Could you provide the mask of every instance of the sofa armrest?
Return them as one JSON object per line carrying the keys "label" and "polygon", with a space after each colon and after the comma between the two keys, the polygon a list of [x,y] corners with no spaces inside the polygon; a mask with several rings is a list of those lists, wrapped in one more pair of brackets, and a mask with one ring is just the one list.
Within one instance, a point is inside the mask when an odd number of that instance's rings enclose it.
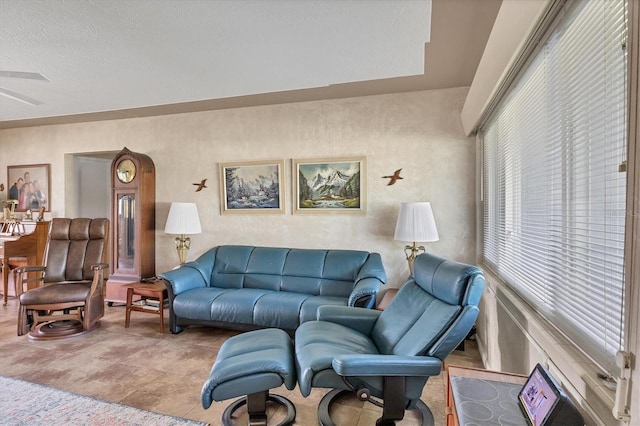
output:
{"label": "sofa armrest", "polygon": [[369,335],[376,321],[381,313],[380,311],[362,308],[344,306],[328,305],[318,307],[317,320],[322,321],[333,322],[355,330],[364,334]]}
{"label": "sofa armrest", "polygon": [[381,285],[383,284],[379,279],[375,278],[364,278],[357,282],[348,299],[348,306],[356,306],[356,303],[365,298],[370,297],[371,300],[367,303],[366,302],[367,307],[371,307],[375,306],[375,301],[376,295],[380,289]]}
{"label": "sofa armrest", "polygon": [[386,273],[383,265],[381,257],[379,253],[370,253],[367,259],[360,269],[355,280],[357,284],[361,280],[368,278],[375,278],[383,284],[386,283],[387,279]]}
{"label": "sofa armrest", "polygon": [[176,269],[162,273],[160,277],[164,279],[167,284],[171,286],[171,291],[175,297],[176,296],[185,291],[195,288],[207,287],[207,282],[199,269],[189,266],[189,264],[185,264]]}

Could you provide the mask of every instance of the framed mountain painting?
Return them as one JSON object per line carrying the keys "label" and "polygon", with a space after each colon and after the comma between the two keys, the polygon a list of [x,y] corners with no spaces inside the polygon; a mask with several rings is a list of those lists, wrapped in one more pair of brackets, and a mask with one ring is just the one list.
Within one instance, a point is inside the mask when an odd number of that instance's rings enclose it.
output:
{"label": "framed mountain painting", "polygon": [[336,214],[347,214],[351,213],[366,214],[366,157],[345,157],[343,158],[332,158],[294,159],[292,166],[294,202],[293,213],[321,214],[327,213]]}
{"label": "framed mountain painting", "polygon": [[284,160],[274,160],[272,161],[260,161],[225,163],[220,164],[221,194],[221,214],[242,214],[267,213],[284,214]]}

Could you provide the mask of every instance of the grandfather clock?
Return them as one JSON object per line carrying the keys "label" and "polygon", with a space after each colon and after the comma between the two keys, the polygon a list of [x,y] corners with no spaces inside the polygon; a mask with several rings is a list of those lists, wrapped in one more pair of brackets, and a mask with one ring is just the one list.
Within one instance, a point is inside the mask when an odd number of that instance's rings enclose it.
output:
{"label": "grandfather clock", "polygon": [[107,282],[105,299],[110,305],[114,302],[122,303],[126,302],[126,290],[123,285],[151,277],[155,275],[155,166],[150,157],[144,154],[134,153],[125,147],[113,160],[111,167],[112,200],[111,239],[112,252],[111,267],[111,274]]}

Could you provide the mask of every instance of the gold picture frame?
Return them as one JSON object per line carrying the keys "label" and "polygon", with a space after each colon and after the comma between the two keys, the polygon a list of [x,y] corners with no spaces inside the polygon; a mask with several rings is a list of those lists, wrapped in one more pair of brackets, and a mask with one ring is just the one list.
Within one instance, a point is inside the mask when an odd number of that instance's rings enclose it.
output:
{"label": "gold picture frame", "polygon": [[19,201],[14,210],[18,212],[24,212],[30,209],[35,215],[43,206],[48,213],[51,209],[50,164],[34,164],[32,165],[16,165],[7,167],[7,182],[9,189],[7,195],[7,200],[14,199]]}
{"label": "gold picture frame", "polygon": [[366,157],[362,156],[352,157],[324,158],[296,159],[292,160],[293,190],[293,213],[298,214],[366,214],[367,199],[366,194]]}
{"label": "gold picture frame", "polygon": [[285,210],[284,183],[284,160],[266,160],[264,161],[255,161],[220,163],[220,188],[221,214],[284,214]]}

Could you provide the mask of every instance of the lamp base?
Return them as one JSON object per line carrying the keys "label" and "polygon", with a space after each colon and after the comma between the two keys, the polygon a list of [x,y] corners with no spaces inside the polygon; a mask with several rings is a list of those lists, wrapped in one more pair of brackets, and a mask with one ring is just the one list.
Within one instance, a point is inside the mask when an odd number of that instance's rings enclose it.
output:
{"label": "lamp base", "polygon": [[186,236],[183,234],[180,236],[175,238],[176,249],[178,254],[180,265],[184,264],[186,261],[188,251],[190,247],[190,237]]}
{"label": "lamp base", "polygon": [[415,259],[420,252],[425,252],[426,250],[424,246],[417,246],[417,243],[414,241],[412,245],[406,245],[404,249],[407,261],[409,266],[410,276],[414,276],[414,263]]}

